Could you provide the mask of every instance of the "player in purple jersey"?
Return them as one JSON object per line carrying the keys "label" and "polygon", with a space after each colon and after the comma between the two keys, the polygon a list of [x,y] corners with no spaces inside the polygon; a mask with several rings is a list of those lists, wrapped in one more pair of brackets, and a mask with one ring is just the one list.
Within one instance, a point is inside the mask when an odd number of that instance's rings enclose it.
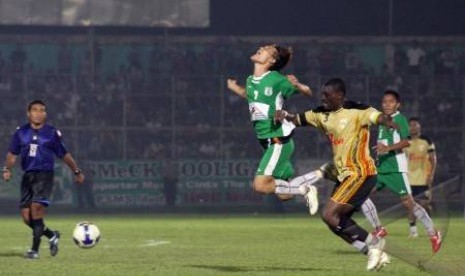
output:
{"label": "player in purple jersey", "polygon": [[66,149],[62,141],[61,132],[52,126],[45,123],[46,119],[46,104],[38,99],[29,104],[27,109],[28,123],[20,127],[18,127],[13,136],[6,156],[5,165],[3,169],[3,180],[10,181],[12,174],[12,169],[19,155],[22,169],[24,172],[21,183],[21,197],[20,201],[21,215],[25,224],[32,228],[33,240],[31,249],[26,252],[25,258],[36,259],[39,257],[38,253],[42,235],[45,235],[49,240],[50,250],[51,256],[55,256],[58,252],[58,242],[60,237],[60,233],[45,226],[44,222],[45,210],[50,203],[50,197],[52,193],[53,186],[54,164],[54,156],[61,158],[69,167],[73,172],[75,176],[75,181],[79,184],[84,183],[84,176],[72,156]]}

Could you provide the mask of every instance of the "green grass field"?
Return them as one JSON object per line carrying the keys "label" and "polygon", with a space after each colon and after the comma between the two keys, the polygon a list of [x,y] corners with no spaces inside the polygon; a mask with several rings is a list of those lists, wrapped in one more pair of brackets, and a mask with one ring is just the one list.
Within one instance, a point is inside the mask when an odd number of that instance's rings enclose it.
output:
{"label": "green grass field", "polygon": [[[19,217],[2,217],[2,245],[0,251],[0,275],[204,275],[368,275],[376,272],[365,272],[366,256],[358,253],[329,231],[319,218],[302,215],[153,215],[149,216],[125,215],[74,216],[50,216],[47,220],[47,224],[62,231],[59,256],[50,257],[46,239],[42,243],[40,260],[27,260],[22,257],[30,242],[30,230],[20,223]],[[453,218],[450,222],[443,249],[424,265],[434,274],[450,275],[459,273],[464,269],[465,245],[462,238],[465,228],[465,220],[461,218]],[[391,253],[404,259],[413,258],[419,250],[424,255],[429,255],[429,240],[424,235],[417,239],[410,241],[407,237],[406,219],[388,224]],[[74,245],[71,235],[74,225],[81,220],[91,220],[101,228],[102,239],[98,245],[91,249],[81,249]],[[429,275],[399,259],[394,257],[390,265],[377,273],[381,275]]]}

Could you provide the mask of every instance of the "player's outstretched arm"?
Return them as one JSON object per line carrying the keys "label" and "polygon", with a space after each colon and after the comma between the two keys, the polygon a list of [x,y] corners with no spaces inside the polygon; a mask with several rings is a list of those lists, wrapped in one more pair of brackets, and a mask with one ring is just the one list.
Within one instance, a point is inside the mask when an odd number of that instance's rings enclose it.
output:
{"label": "player's outstretched arm", "polygon": [[5,181],[9,181],[11,178],[12,173],[11,170],[15,163],[17,158],[18,157],[10,152],[8,152],[6,158],[5,162],[5,166],[3,168],[3,180]]}
{"label": "player's outstretched arm", "polygon": [[295,75],[287,75],[288,80],[292,83],[301,94],[308,96],[312,96],[313,94],[313,92],[309,86],[304,84],[300,82],[299,81]]}
{"label": "player's outstretched arm", "polygon": [[274,119],[275,123],[281,123],[285,120],[289,121],[294,123],[295,125],[300,126],[300,121],[297,115],[295,114],[290,113],[285,110],[276,110]]}
{"label": "player's outstretched arm", "polygon": [[80,169],[79,168],[76,162],[70,153],[66,153],[66,154],[63,158],[63,160],[73,172],[75,176],[75,179],[76,183],[81,184],[83,183],[85,179],[84,175]]}
{"label": "player's outstretched arm", "polygon": [[241,97],[246,98],[246,92],[245,88],[239,85],[236,80],[232,78],[228,78],[227,81],[227,88],[229,89]]}

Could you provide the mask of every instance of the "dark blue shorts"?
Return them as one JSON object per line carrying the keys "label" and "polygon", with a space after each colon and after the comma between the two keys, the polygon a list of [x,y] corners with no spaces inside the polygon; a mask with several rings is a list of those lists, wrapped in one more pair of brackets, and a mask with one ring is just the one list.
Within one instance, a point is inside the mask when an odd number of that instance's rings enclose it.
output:
{"label": "dark blue shorts", "polygon": [[54,173],[51,171],[31,171],[24,174],[21,183],[21,189],[20,208],[28,208],[32,202],[37,202],[47,206],[50,204],[50,199],[52,192],[53,188],[53,184]]}

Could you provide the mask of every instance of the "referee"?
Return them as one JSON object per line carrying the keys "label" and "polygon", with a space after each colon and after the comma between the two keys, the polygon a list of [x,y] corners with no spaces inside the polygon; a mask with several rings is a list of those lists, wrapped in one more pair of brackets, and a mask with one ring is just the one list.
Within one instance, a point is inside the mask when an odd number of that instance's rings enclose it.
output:
{"label": "referee", "polygon": [[84,182],[84,176],[71,155],[66,149],[62,141],[62,137],[61,132],[52,126],[45,123],[46,119],[46,107],[45,103],[39,100],[34,100],[28,106],[27,111],[28,123],[16,129],[11,141],[6,158],[3,170],[3,180],[10,181],[12,174],[12,169],[19,155],[22,169],[24,172],[21,183],[20,200],[21,215],[25,224],[31,228],[33,237],[31,249],[26,252],[25,258],[33,259],[37,259],[42,235],[45,235],[49,240],[50,250],[51,256],[55,256],[58,252],[58,242],[60,237],[60,233],[49,228],[44,223],[45,209],[50,203],[50,198],[53,189],[54,165],[54,155],[62,159],[70,168],[74,173],[76,182],[80,184]]}

